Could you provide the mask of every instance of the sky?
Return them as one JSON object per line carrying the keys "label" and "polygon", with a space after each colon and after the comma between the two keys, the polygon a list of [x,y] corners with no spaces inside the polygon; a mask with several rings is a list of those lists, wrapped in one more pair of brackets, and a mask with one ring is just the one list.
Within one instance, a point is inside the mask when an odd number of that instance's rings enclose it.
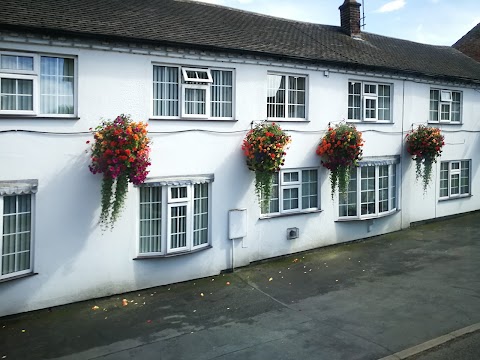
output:
{"label": "sky", "polygon": [[[480,22],[480,0],[357,0],[362,6],[365,16],[365,26],[363,31],[391,37],[429,44],[450,46]],[[341,22],[338,8],[344,0],[195,0],[279,17],[308,22],[338,26]]]}

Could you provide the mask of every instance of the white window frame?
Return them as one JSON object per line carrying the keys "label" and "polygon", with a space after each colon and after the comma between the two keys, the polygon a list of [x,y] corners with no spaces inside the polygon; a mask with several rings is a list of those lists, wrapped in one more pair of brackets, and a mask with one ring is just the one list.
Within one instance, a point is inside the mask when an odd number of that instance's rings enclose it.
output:
{"label": "white window frame", "polygon": [[[231,68],[208,67],[204,68],[196,68],[174,64],[152,62],[152,85],[154,84],[153,79],[153,73],[156,67],[163,67],[176,68],[178,72],[178,116],[155,115],[154,110],[154,86],[151,87],[150,106],[150,118],[156,120],[168,119],[175,120],[180,120],[185,119],[190,120],[194,119],[214,121],[231,120],[235,119],[236,89],[236,74],[235,69]],[[212,104],[211,99],[211,88],[213,85],[213,78],[211,74],[212,71],[227,71],[232,73],[232,116],[228,117],[213,117],[211,113],[211,108]],[[185,88],[207,89],[206,94],[206,114],[186,114],[185,109]],[[188,77],[184,69],[197,71],[199,70],[208,71],[209,81],[205,79],[193,79]],[[189,79],[188,81],[184,80],[187,78]]]}
{"label": "white window frame", "polygon": [[[269,75],[284,76],[285,78],[285,95],[283,104],[284,108],[284,117],[274,117],[268,116],[268,96],[266,98],[266,114],[267,120],[274,121],[306,121],[308,117],[307,115],[308,111],[308,105],[309,83],[309,79],[307,75],[303,74],[287,73],[268,71],[267,74],[267,80]],[[305,116],[301,118],[299,117],[289,117],[288,114],[289,106],[291,105],[295,106],[299,104],[289,103],[289,90],[290,92],[289,83],[289,77],[300,78],[305,78],[305,105],[304,103],[305,111]],[[268,79],[267,81],[266,90],[266,94],[268,95]]]}
{"label": "white window frame", "polygon": [[[463,95],[462,91],[453,90],[437,88],[430,88],[429,91],[429,118],[428,123],[458,124],[462,124],[463,120]],[[431,120],[430,117],[431,110],[430,106],[432,101],[431,94],[432,91],[438,91],[438,103],[437,120]],[[452,121],[453,107],[454,100],[453,99],[453,93],[459,94],[460,98],[459,121]],[[442,121],[442,106],[448,106],[448,119]]]}
{"label": "white window frame", "polygon": [[[71,55],[59,54],[3,51],[0,51],[0,55],[18,56],[33,57],[33,70],[13,70],[0,68],[0,80],[3,78],[33,80],[33,95],[32,99],[33,103],[33,110],[0,110],[0,115],[15,115],[41,117],[56,118],[73,118],[77,117],[78,111],[78,57]],[[50,114],[41,112],[41,69],[40,69],[42,57],[46,57],[68,59],[72,59],[74,62],[74,68],[73,99],[73,105],[74,109],[72,114]]]}
{"label": "white window frame", "polygon": [[35,95],[39,93],[38,84],[37,86],[38,77],[33,75],[27,75],[19,73],[11,74],[5,74],[0,72],[0,87],[2,79],[26,80],[32,80],[32,110],[0,110],[0,114],[11,115],[34,115],[38,113],[39,104],[40,96]]}
{"label": "white window frame", "polygon": [[[211,70],[208,68],[194,68],[182,67],[181,69],[183,77],[184,82],[206,83],[213,83],[213,80],[211,74]],[[198,76],[194,78],[190,77],[189,77],[187,72],[194,72],[198,74],[199,73],[204,73],[207,75],[207,79],[199,78]]]}
{"label": "white window frame", "polygon": [[[182,84],[181,110],[181,114],[182,118],[209,118],[210,116],[211,103],[210,100],[210,86],[197,84]],[[186,114],[186,89],[194,89],[201,90],[205,91],[205,114]]]}
{"label": "white window frame", "polygon": [[[283,169],[277,172],[279,181],[278,184],[278,203],[279,212],[269,212],[270,208],[270,202],[269,200],[267,212],[261,213],[261,218],[266,218],[283,214],[300,213],[306,213],[320,210],[320,179],[319,181],[320,172],[318,168],[312,167],[314,168],[305,168]],[[317,171],[317,206],[303,209],[302,204],[303,197],[302,190],[303,181],[302,176],[302,171],[315,170]],[[284,198],[283,194],[283,190],[287,189],[298,189],[298,208],[285,210],[283,202]],[[284,181],[284,173],[294,173],[298,173],[298,181]]]}
{"label": "white window frame", "polygon": [[[25,194],[23,193],[14,193],[11,195],[0,195],[0,236],[0,280],[6,280],[19,277],[33,273],[34,261],[35,227],[35,210],[36,206],[35,201],[35,193],[29,193]],[[30,265],[28,269],[14,272],[8,274],[2,275],[1,270],[3,266],[3,233],[4,199],[5,196],[21,196],[24,195],[29,195],[31,199],[30,220]]]}
{"label": "white window frame", "polygon": [[[338,194],[337,217],[339,221],[352,220],[365,220],[378,218],[390,215],[398,211],[399,209],[399,198],[398,194],[399,190],[398,183],[399,180],[398,163],[392,164],[375,164],[364,166],[360,166],[353,169],[356,173],[357,178],[356,191],[356,216],[340,216],[340,196],[344,196],[342,194]],[[375,167],[375,213],[361,215],[362,205],[361,198],[362,190],[361,186],[362,182],[361,171],[363,167]],[[388,175],[388,210],[380,213],[380,187],[379,189],[380,181],[380,166],[389,166]],[[393,182],[393,168],[395,168],[395,185]],[[393,207],[393,200],[394,198],[397,206]]]}
{"label": "white window frame", "polygon": [[[172,255],[184,254],[211,247],[211,242],[212,234],[211,230],[212,220],[212,186],[211,182],[205,182],[208,187],[208,242],[194,246],[194,195],[194,186],[205,184],[201,183],[171,184],[177,181],[169,181],[168,184],[154,185],[147,183],[145,186],[158,186],[160,190],[161,213],[159,234],[160,234],[160,252],[140,252],[140,211],[137,214],[136,229],[137,233],[136,250],[136,258],[160,257]],[[172,248],[170,239],[171,233],[171,208],[186,206],[186,245],[182,247]],[[171,188],[187,187],[187,197],[175,199],[171,195]],[[140,210],[140,193],[142,186],[138,186],[136,202],[139,210]],[[155,183],[155,179],[150,180]]]}
{"label": "white window frame", "polygon": [[[446,200],[467,197],[471,196],[472,190],[472,163],[471,159],[464,159],[460,160],[441,161],[439,168],[439,181],[442,181],[441,166],[443,164],[448,164],[448,170],[447,175],[448,187],[447,185],[448,195],[446,196],[441,196],[440,192],[442,189],[440,185],[439,186],[439,200]],[[462,166],[462,162],[468,162],[468,179],[469,183],[468,187],[469,193],[461,193],[462,189],[461,182],[462,176],[461,178],[463,168]],[[452,194],[452,175],[458,175],[458,194]],[[458,164],[458,169],[453,169],[453,164]]]}
{"label": "white window frame", "polygon": [[[347,122],[366,122],[389,123],[393,123],[393,84],[389,83],[383,83],[366,81],[358,80],[348,80],[347,105],[347,112],[348,114],[348,96],[358,96],[358,94],[350,94],[350,85],[354,86],[353,85],[357,83],[361,84],[361,91],[360,95],[361,99],[361,119],[349,119],[347,113]],[[390,89],[390,93],[389,97],[390,101],[390,120],[379,120],[379,103],[378,94],[380,85],[383,86],[388,86]],[[367,118],[366,114],[367,110],[366,104],[367,100],[371,100],[375,101],[375,117],[371,117]],[[365,86],[375,86],[375,93],[369,92],[365,92]]]}

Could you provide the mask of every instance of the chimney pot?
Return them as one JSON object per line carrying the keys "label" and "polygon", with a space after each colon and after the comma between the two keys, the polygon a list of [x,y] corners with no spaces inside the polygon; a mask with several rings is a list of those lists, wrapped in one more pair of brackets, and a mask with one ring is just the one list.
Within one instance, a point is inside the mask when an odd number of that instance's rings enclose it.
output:
{"label": "chimney pot", "polygon": [[351,36],[360,35],[360,4],[355,0],[345,0],[343,4],[339,7],[341,19],[341,27],[344,32]]}

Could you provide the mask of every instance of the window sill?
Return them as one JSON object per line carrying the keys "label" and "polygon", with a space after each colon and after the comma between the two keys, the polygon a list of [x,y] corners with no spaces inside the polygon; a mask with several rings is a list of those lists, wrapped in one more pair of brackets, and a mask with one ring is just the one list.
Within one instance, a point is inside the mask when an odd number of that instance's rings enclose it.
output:
{"label": "window sill", "polygon": [[273,123],[274,122],[280,122],[284,123],[288,122],[297,123],[310,123],[310,120],[306,119],[302,119],[294,118],[291,119],[287,118],[269,118],[265,121]]}
{"label": "window sill", "polygon": [[474,196],[470,194],[466,194],[468,195],[462,195],[454,197],[449,197],[441,198],[440,197],[438,201],[441,202],[453,200],[463,199],[466,198],[470,198]]}
{"label": "window sill", "polygon": [[152,121],[164,121],[162,122],[168,121],[172,121],[176,122],[179,121],[183,122],[187,121],[202,122],[238,122],[238,120],[236,119],[226,119],[218,118],[220,119],[212,118],[167,118],[151,117],[147,120]]}
{"label": "window sill", "polygon": [[310,210],[294,212],[287,213],[271,214],[265,214],[260,216],[259,220],[271,219],[273,218],[286,217],[302,215],[309,214],[320,213],[324,211],[320,209],[316,209],[314,210]]}
{"label": "window sill", "polygon": [[464,124],[461,122],[438,122],[428,121],[427,123],[431,125],[435,125],[440,126],[440,125],[455,126],[460,126]]}
{"label": "window sill", "polygon": [[393,121],[389,121],[379,120],[373,121],[357,120],[347,119],[346,121],[347,123],[364,124],[374,124],[389,125],[393,125],[394,123]]}
{"label": "window sill", "polygon": [[360,218],[356,217],[346,218],[339,218],[334,222],[350,222],[365,221],[378,219],[390,216],[397,213],[401,211],[401,209],[397,209],[397,210],[390,211],[382,214],[368,217],[364,217]]}
{"label": "window sill", "polygon": [[166,258],[185,255],[191,254],[206,250],[212,248],[212,244],[201,248],[188,251],[184,251],[166,254],[152,255],[140,255],[132,259],[135,260],[144,260],[160,258]]}
{"label": "window sill", "polygon": [[15,276],[7,277],[9,278],[0,279],[0,283],[7,282],[23,278],[30,277],[36,275],[38,275],[38,273],[30,272],[32,273],[23,274]]}
{"label": "window sill", "polygon": [[81,118],[77,116],[50,116],[52,117],[46,116],[24,115],[17,115],[19,114],[14,115],[0,114],[0,119],[25,120],[78,120]]}

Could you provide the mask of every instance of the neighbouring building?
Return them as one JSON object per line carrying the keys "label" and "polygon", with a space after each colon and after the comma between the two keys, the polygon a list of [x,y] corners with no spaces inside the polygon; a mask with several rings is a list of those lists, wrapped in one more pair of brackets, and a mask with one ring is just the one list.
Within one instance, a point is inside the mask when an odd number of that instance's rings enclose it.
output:
{"label": "neighbouring building", "polygon": [[480,23],[479,23],[453,45],[454,48],[460,51],[480,63]]}
{"label": "neighbouring building", "polygon": [[[3,232],[0,247],[0,316],[113,294],[214,275],[232,267],[232,252],[235,266],[244,266],[255,261],[409,228],[411,223],[480,209],[480,157],[480,64],[453,48],[427,45],[362,32],[359,25],[359,4],[353,0],[340,3],[341,27],[292,21],[188,0],[1,0],[0,5],[0,228]],[[130,114],[134,120],[148,122],[152,146],[150,174],[144,186],[130,186],[126,206],[115,228],[102,233],[99,225],[101,176],[89,173],[88,141],[100,120],[123,114]],[[248,170],[240,146],[252,123],[265,120],[278,122],[292,138],[283,169],[275,178],[274,195],[263,214],[256,201],[253,173]],[[328,124],[343,120],[354,123],[365,137],[364,158],[351,179],[348,198],[330,197],[329,174],[314,151]],[[419,123],[439,126],[446,137],[444,151],[434,167],[431,185],[424,195],[421,182],[415,181],[415,165],[404,148],[405,134]],[[246,237],[229,240],[229,210],[246,209]]]}

